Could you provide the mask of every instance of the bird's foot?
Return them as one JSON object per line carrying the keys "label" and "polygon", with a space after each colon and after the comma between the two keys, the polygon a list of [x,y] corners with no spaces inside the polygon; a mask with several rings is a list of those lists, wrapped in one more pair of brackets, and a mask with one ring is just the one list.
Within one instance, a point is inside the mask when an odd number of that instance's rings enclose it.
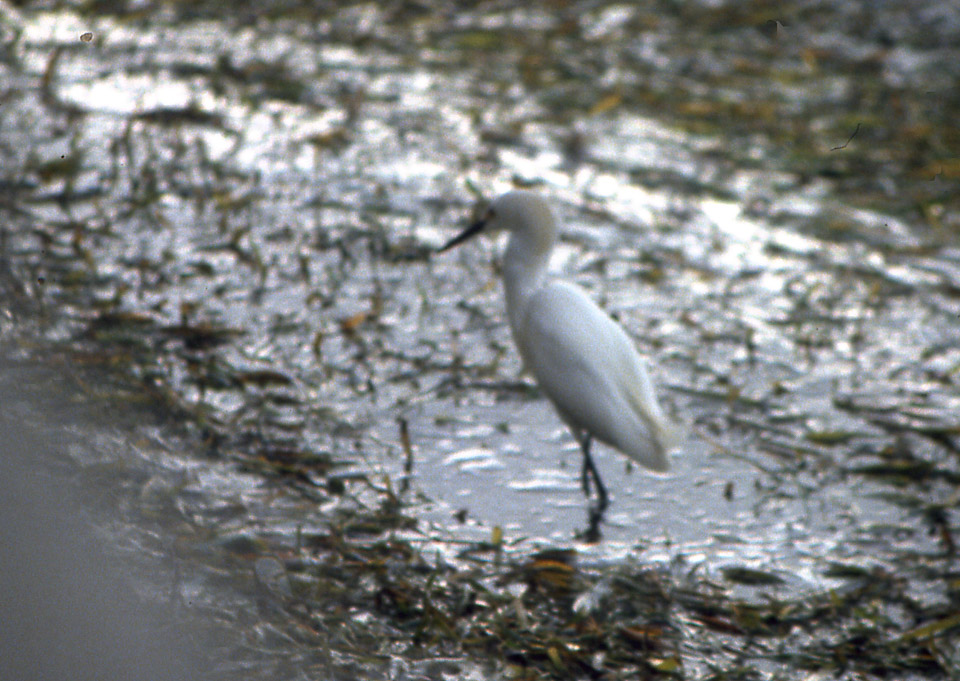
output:
{"label": "bird's foot", "polygon": [[591,505],[588,510],[588,527],[580,534],[579,538],[588,543],[597,543],[601,540],[602,536],[600,529],[600,525],[603,521],[604,509],[597,505]]}

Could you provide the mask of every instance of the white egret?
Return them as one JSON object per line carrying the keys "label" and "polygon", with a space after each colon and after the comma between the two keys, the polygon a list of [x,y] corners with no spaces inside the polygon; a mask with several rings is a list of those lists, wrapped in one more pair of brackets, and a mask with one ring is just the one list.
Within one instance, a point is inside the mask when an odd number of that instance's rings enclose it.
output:
{"label": "white egret", "polygon": [[439,249],[443,252],[486,230],[507,230],[510,234],[503,261],[506,307],[512,334],[525,365],[573,433],[584,454],[581,481],[586,496],[590,494],[589,474],[594,479],[599,503],[590,520],[593,530],[607,505],[607,493],[589,453],[592,437],[613,447],[648,469],[665,472],[669,466],[669,452],[678,444],[679,430],[661,410],[644,362],[624,330],[575,285],[547,277],[548,262],[558,236],[558,223],[545,199],[529,191],[512,191],[494,200],[483,218]]}

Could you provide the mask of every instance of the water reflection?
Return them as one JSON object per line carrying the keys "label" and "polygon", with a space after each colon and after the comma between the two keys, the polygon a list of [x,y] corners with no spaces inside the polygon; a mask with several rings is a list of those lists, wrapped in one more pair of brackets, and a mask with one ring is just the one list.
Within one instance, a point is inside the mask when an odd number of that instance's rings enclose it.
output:
{"label": "water reflection", "polygon": [[[52,76],[59,100],[86,109],[84,137],[96,140],[105,114],[133,114],[142,124],[125,132],[128,160],[144,174],[154,158],[165,165],[178,145],[199,150],[189,161],[217,173],[257,173],[248,194],[212,185],[214,209],[180,198],[172,185],[157,194],[161,223],[112,219],[126,254],[116,261],[108,249],[89,249],[117,305],[147,311],[158,323],[175,324],[194,308],[206,319],[236,328],[241,343],[225,345],[215,372],[201,352],[181,367],[175,357],[166,380],[190,402],[224,418],[268,422],[272,428],[299,430],[313,446],[346,454],[353,446],[307,424],[305,409],[317,408],[362,438],[365,462],[395,477],[393,414],[399,410],[415,424],[418,478],[427,497],[439,501],[454,489],[484,526],[501,525],[520,534],[570,541],[570,484],[539,487],[524,474],[531,469],[573,475],[553,463],[563,459],[549,414],[519,398],[489,409],[470,387],[443,395],[444,364],[462,362],[467,376],[522,378],[500,319],[497,287],[482,269],[417,262],[383,262],[382,245],[423,233],[423,222],[456,224],[463,214],[452,210],[422,211],[426,200],[459,193],[457,180],[444,175],[451,162],[465,164],[479,150],[469,111],[483,109],[483,98],[460,95],[437,108],[434,103],[462,77],[441,67],[402,69],[388,49],[358,51],[351,45],[328,44],[316,54],[320,66],[294,59],[305,75],[319,67],[318,93],[329,106],[273,101],[245,104],[233,96],[258,78],[255,41],[213,38],[228,53],[219,66],[195,51],[211,37],[189,30],[172,53],[159,38],[104,24],[96,51],[73,50]],[[520,127],[496,146],[499,187],[510,174],[543,184],[563,201],[571,229],[557,261],[615,313],[663,369],[663,382],[682,390],[673,396],[677,413],[690,413],[695,426],[747,427],[744,438],[729,431],[688,451],[685,475],[662,479],[633,474],[618,478],[617,507],[624,518],[656,516],[661,526],[638,532],[624,519],[611,539],[628,544],[660,535],[680,546],[704,541],[699,517],[734,518],[724,532],[733,534],[744,523],[716,490],[732,482],[746,505],[762,507],[769,469],[749,431],[759,426],[777,439],[778,447],[803,451],[804,423],[827,429],[839,418],[827,399],[863,345],[863,335],[887,325],[885,316],[869,313],[868,287],[848,281],[844,268],[857,267],[904,286],[937,285],[937,278],[903,259],[891,267],[880,249],[915,241],[897,219],[861,209],[836,208],[794,175],[742,168],[726,175],[718,138],[679,130],[630,113],[622,94],[577,124],[583,149],[573,177],[564,168],[563,125],[524,120],[532,110],[529,94],[503,105]],[[210,78],[185,77],[182,67],[150,73],[108,66],[107,57],[124,63],[126,49],[152,44],[159,59],[194,64],[197,73],[237,78],[232,95]],[[235,390],[231,371],[258,372],[269,366],[310,392],[282,390],[285,407],[270,390]],[[843,220],[845,234],[870,232],[872,242],[818,240],[803,223]],[[620,31],[638,15],[610,7],[580,37]],[[23,34],[29,55],[41,40],[55,40],[64,26],[41,14]],[[175,115],[190,108],[231,111],[219,130]],[[798,421],[772,429],[747,416],[751,409],[795,412]],[[169,111],[176,132],[151,140],[146,112]],[[462,418],[466,410],[489,428],[482,432],[431,425]],[[753,216],[741,208],[757,195],[772,196],[778,208]],[[269,39],[287,54],[307,53],[296,37],[279,33]],[[454,150],[437,131],[449,124],[466,144]],[[710,495],[689,477],[705,470],[715,479]],[[678,195],[649,187],[680,177]],[[788,546],[770,549],[771,560],[790,562]],[[530,505],[553,511],[526,525]],[[282,195],[272,206],[257,200],[267,188]],[[919,338],[901,337],[900,347],[917,348]],[[177,282],[173,287],[146,287],[146,280]],[[352,99],[335,85],[354,80]],[[434,365],[414,379],[409,367]],[[802,374],[792,369],[798,357],[808,365]],[[646,489],[657,489],[654,511]],[[557,30],[552,20],[534,30]],[[463,452],[488,452],[468,461]],[[918,319],[901,328],[920,330]],[[464,285],[481,288],[464,297]]]}

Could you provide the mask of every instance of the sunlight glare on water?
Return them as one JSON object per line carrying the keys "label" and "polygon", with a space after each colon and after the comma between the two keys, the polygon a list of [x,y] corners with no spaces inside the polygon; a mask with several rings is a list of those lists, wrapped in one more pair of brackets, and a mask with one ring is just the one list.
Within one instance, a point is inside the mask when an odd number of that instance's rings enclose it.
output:
{"label": "sunlight glare on water", "polygon": [[[55,361],[113,367],[140,387],[134,398],[163,404],[200,450],[101,462],[91,450],[69,450],[81,469],[123,468],[132,508],[164,514],[205,551],[242,573],[259,550],[256,575],[275,582],[284,566],[310,586],[280,593],[312,598],[339,579],[336,547],[397,549],[399,536],[456,565],[465,546],[530,554],[539,549],[574,549],[584,564],[675,567],[679,574],[721,583],[724,567],[746,565],[784,576],[787,592],[834,583],[826,569],[838,560],[897,573],[906,558],[949,551],[955,459],[957,281],[960,273],[949,148],[953,128],[936,117],[951,107],[949,87],[917,99],[915,74],[943,86],[955,60],[952,43],[887,47],[874,36],[917,30],[892,9],[862,17],[849,2],[823,7],[847,27],[794,24],[781,39],[744,24],[716,30],[725,15],[702,7],[651,14],[630,5],[460,9],[446,16],[400,12],[368,2],[307,21],[271,14],[222,18],[202,3],[177,20],[178,4],[151,16],[83,19],[71,12],[36,12],[0,60],[12,87],[0,115],[4,154],[2,185],[13,197],[0,238],[0,275],[9,267],[41,310],[37,333],[23,348],[70,342]],[[601,445],[594,452],[612,499],[601,543],[582,541],[586,515],[577,445],[522,367],[506,320],[499,265],[504,242],[492,238],[442,260],[429,252],[477,216],[473,207],[518,184],[545,194],[564,223],[551,265],[617,318],[650,364],[659,397],[690,433],[669,474],[650,475]],[[339,621],[381,622],[368,608],[399,608],[390,568],[363,577],[374,597]],[[378,507],[392,524],[353,522]],[[95,441],[109,454],[125,440],[116,433]],[[327,630],[295,611],[295,627]],[[382,555],[343,564],[381,566]],[[874,102],[869,119],[850,102]],[[202,598],[204,586],[190,582],[186,596]],[[342,612],[324,603],[310,617]],[[128,535],[143,539],[134,514]]]}

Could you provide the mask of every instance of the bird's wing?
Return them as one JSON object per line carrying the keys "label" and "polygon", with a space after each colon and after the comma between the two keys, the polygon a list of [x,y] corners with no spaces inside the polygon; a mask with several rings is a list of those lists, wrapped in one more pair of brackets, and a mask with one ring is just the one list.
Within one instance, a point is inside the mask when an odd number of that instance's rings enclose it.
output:
{"label": "bird's wing", "polygon": [[577,287],[563,282],[554,282],[540,289],[527,301],[517,334],[517,341],[524,359],[544,393],[549,397],[568,424],[620,449],[644,465],[659,470],[667,468],[666,451],[674,444],[670,441],[672,427],[657,405],[652,384],[631,340],[621,328]]}

